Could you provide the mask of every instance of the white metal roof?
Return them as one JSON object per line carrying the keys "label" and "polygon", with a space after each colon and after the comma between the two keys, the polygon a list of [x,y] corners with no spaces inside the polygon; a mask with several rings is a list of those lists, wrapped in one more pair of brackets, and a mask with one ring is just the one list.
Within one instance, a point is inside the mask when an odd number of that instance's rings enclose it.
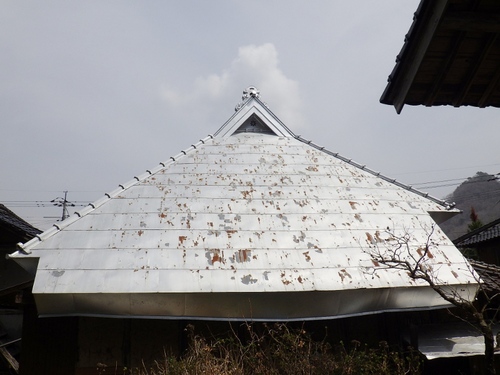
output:
{"label": "white metal roof", "polygon": [[[484,336],[476,328],[465,322],[437,324],[419,326],[418,333],[418,350],[429,360],[454,357],[484,356],[485,351]],[[499,331],[499,326],[493,326],[493,333],[496,336]],[[500,352],[495,351],[494,355],[500,355]]]}
{"label": "white metal roof", "polygon": [[[254,95],[249,95],[222,128],[167,161],[126,183],[84,209],[23,245],[11,257],[36,275],[33,291],[41,315],[79,315],[136,316],[277,320],[323,318],[407,309],[433,308],[446,305],[427,285],[412,282],[405,273],[392,270],[373,271],[374,265],[366,251],[388,226],[395,231],[412,231],[416,246],[426,242],[428,229],[434,222],[429,213],[437,217],[455,212],[444,203],[391,180],[295,135]],[[439,228],[434,235],[439,247],[432,261],[439,265],[439,277],[443,283],[460,286],[464,293],[474,296],[476,286],[463,257]]]}

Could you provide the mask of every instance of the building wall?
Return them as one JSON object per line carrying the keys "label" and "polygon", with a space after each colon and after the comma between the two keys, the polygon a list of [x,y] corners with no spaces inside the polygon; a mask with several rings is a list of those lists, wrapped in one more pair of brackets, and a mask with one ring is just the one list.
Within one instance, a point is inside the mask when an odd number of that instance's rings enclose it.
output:
{"label": "building wall", "polygon": [[[97,374],[105,368],[105,373],[122,374],[124,368],[132,369],[139,368],[154,368],[156,361],[161,361],[164,357],[164,353],[176,355],[181,354],[188,344],[188,325],[194,326],[194,333],[207,337],[219,337],[223,335],[237,335],[244,341],[246,333],[245,323],[221,321],[180,321],[168,320],[100,318],[80,317],[78,329],[78,358],[75,375],[84,375]],[[408,331],[409,323],[413,321],[417,324],[429,321],[429,313],[421,313],[399,313],[370,315],[350,318],[287,323],[293,327],[304,327],[316,340],[323,340],[326,334],[331,342],[337,344],[342,341],[349,345],[352,339],[376,347],[381,340],[394,344],[401,344],[403,332]],[[264,329],[261,323],[254,323],[254,330]]]}
{"label": "building wall", "polygon": [[164,356],[164,352],[177,354],[182,344],[179,336],[182,331],[182,323],[170,320],[125,319],[81,317],[79,321],[78,340],[78,360],[76,364],[76,375],[97,374],[97,370],[107,369],[106,373],[121,374],[124,368],[149,368],[154,366],[155,360],[161,360]]}
{"label": "building wall", "polygon": [[24,310],[22,350],[20,365],[20,375],[42,374],[61,375],[73,375],[77,356],[78,318],[74,317],[46,318],[39,318],[34,304],[27,304]]}
{"label": "building wall", "polygon": [[500,238],[482,243],[477,246],[477,249],[479,260],[491,264],[500,265]]}

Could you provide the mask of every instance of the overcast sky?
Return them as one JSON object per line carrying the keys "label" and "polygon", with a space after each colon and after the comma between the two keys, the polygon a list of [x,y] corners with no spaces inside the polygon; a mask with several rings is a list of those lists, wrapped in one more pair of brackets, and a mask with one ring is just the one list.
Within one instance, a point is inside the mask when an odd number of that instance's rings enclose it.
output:
{"label": "overcast sky", "polygon": [[498,109],[405,107],[399,116],[393,107],[381,104],[379,100],[420,0],[338,1],[327,0],[305,1],[230,1],[8,1],[0,4],[0,202],[34,225],[44,230],[62,214],[59,208],[47,209],[38,207],[68,191],[68,199],[79,204],[91,202],[125,182],[217,130],[233,113],[244,88],[254,85],[261,91],[261,98],[292,131],[331,150],[440,198],[448,194],[464,179],[482,171],[494,174],[500,172]]}

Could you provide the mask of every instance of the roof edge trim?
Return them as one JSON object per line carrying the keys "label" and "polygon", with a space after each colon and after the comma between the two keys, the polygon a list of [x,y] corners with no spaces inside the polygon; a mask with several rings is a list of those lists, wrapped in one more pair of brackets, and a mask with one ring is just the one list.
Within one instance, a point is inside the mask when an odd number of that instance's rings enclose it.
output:
{"label": "roof edge trim", "polygon": [[[396,64],[388,78],[388,83],[380,99],[380,103],[392,105],[395,107],[397,114],[401,114],[409,90],[411,86],[436,29],[448,4],[448,0],[422,0],[419,4],[417,11],[414,14],[414,19],[408,32],[405,37],[405,41],[401,50],[396,57]],[[417,41],[413,35],[422,29],[422,35]]]}
{"label": "roof edge trim", "polygon": [[428,199],[444,207],[448,210],[452,210],[455,206],[455,203],[451,203],[434,197],[429,194],[413,188],[412,186],[404,184],[400,182],[395,179],[392,179],[363,165],[356,162],[331,151],[322,146],[317,145],[310,140],[306,140],[300,136],[295,136],[296,139],[304,143],[309,145],[314,148],[349,164],[382,179],[387,182],[391,183],[399,187],[412,192],[418,195]]}
{"label": "roof edge trim", "polygon": [[31,254],[31,248],[40,242],[44,241],[73,223],[82,217],[85,216],[111,199],[115,197],[124,191],[132,187],[160,171],[177,160],[183,157],[201,145],[214,138],[214,136],[210,134],[208,136],[184,150],[164,162],[160,162],[158,165],[142,174],[137,176],[125,183],[118,185],[118,188],[108,193],[105,193],[104,196],[89,204],[81,210],[76,212],[60,223],[53,224],[52,227],[37,235],[29,241],[25,243],[18,243],[17,246],[18,250],[8,255],[9,258],[16,258]]}

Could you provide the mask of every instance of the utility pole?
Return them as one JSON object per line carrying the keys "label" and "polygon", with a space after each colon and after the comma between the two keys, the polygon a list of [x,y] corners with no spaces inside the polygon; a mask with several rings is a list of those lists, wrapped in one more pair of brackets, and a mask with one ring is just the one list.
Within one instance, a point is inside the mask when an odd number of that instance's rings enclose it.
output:
{"label": "utility pole", "polygon": [[68,191],[64,191],[64,198],[58,197],[50,201],[52,202],[54,206],[62,207],[62,212],[61,221],[64,221],[69,215],[69,213],[67,207],[73,207],[76,205],[73,203],[68,201],[67,199],[67,195]]}

